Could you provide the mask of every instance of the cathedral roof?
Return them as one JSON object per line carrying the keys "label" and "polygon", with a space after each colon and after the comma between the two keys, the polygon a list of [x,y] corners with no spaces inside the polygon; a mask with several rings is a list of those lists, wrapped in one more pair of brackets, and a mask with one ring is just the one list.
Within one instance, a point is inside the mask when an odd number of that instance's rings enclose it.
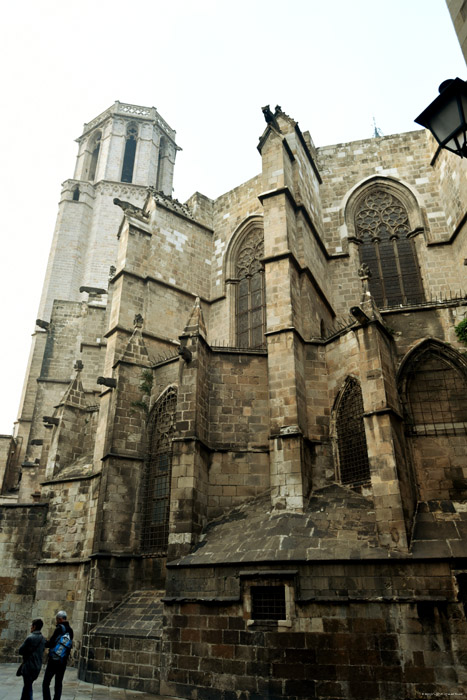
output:
{"label": "cathedral roof", "polygon": [[464,533],[467,527],[467,505],[461,502],[441,501],[419,502],[414,521],[413,536],[409,552],[395,552],[379,546],[373,500],[337,484],[315,490],[304,513],[277,510],[271,507],[270,492],[265,493],[253,500],[234,508],[224,515],[208,524],[200,541],[193,552],[168,566],[204,566],[208,565],[303,562],[357,560],[448,558],[465,556]]}
{"label": "cathedral roof", "polygon": [[183,565],[260,562],[278,562],[316,560],[377,558],[389,556],[387,550],[378,546],[375,511],[371,500],[339,485],[334,485],[318,490],[310,500],[307,510],[301,513],[272,509],[269,492],[258,498],[235,508],[208,525],[202,539],[193,552],[177,563]]}

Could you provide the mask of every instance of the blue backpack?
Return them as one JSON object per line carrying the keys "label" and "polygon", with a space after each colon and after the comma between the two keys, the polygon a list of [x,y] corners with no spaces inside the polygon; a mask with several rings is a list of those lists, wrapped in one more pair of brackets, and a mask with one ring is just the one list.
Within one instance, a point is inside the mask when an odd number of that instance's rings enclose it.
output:
{"label": "blue backpack", "polygon": [[60,661],[66,660],[72,646],[72,640],[70,634],[63,625],[60,625],[63,633],[58,639],[54,647],[50,651],[50,655],[53,660]]}

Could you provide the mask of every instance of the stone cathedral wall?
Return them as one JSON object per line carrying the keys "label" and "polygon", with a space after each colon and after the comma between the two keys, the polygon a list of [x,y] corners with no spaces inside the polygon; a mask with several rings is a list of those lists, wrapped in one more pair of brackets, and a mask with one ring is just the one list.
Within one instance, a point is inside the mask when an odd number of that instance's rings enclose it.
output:
{"label": "stone cathedral wall", "polygon": [[32,618],[39,616],[36,600],[36,591],[38,571],[37,560],[40,552],[44,526],[47,516],[47,503],[30,503],[21,505],[15,504],[8,505],[4,504],[0,505],[0,655],[3,660],[16,660],[18,648],[24,639]]}
{"label": "stone cathedral wall", "polygon": [[209,382],[207,401],[209,406],[209,442],[214,450],[210,460],[207,515],[209,520],[234,506],[267,490],[270,486],[268,444],[269,432],[267,378],[267,366],[265,358],[252,355],[211,352],[208,370]]}
{"label": "stone cathedral wall", "polygon": [[[291,700],[318,698],[375,699],[414,698],[462,691],[467,677],[458,664],[465,654],[466,628],[461,605],[457,602],[449,566],[443,563],[401,565],[397,563],[356,563],[351,564],[321,563],[276,572],[274,583],[284,583],[288,590],[287,619],[274,623],[251,621],[250,593],[253,586],[271,580],[272,572],[262,565],[249,577],[237,569],[190,571],[186,591],[177,591],[178,597],[166,606],[169,633],[161,673],[161,693],[190,698],[195,688],[198,697],[213,700],[284,698]],[[224,591],[213,591],[209,583],[215,576],[218,581],[224,573]],[[199,587],[199,602],[191,590],[196,579]]]}
{"label": "stone cathedral wall", "polygon": [[[461,165],[441,155],[434,169],[429,163],[435,145],[422,131],[318,148],[280,108],[269,114],[260,144],[263,172],[213,201],[196,192],[187,207],[156,190],[103,180],[84,184],[78,200],[72,199],[76,180],[65,182],[48,280],[55,299],[48,328],[38,333],[31,367],[39,378],[33,400],[25,399],[32,439],[15,502],[0,503],[0,594],[0,655],[11,660],[33,614],[43,616],[48,633],[56,609],[66,607],[76,633],[74,657],[85,680],[199,700],[417,698],[465,687],[467,575],[463,568],[466,519],[465,494],[465,435],[410,435],[399,392],[411,351],[424,341],[451,353],[461,371],[465,367],[453,326],[465,316],[465,300],[378,312],[367,302],[368,316],[349,318],[350,307],[362,304],[359,245],[352,235],[351,211],[362,183],[375,178],[406,190],[415,244],[427,297],[461,287],[467,254],[462,206],[465,196]],[[239,349],[237,341],[237,261],[247,234],[258,252],[263,230],[267,328],[262,346]],[[338,420],[351,423],[361,442],[355,447],[362,465],[345,481],[339,461],[337,416],[344,388],[350,384],[357,399]],[[109,121],[103,132],[99,179],[121,171],[126,116],[113,133]],[[155,132],[146,124],[136,163],[154,173]],[[273,587],[283,595],[279,616],[255,616],[255,603]],[[167,387],[177,388],[177,404],[161,401],[161,413],[150,411]],[[85,172],[92,151],[87,138],[81,143],[80,166]],[[103,286],[81,301],[76,285]],[[151,415],[163,420],[152,431]]]}
{"label": "stone cathedral wall", "polygon": [[466,183],[461,171],[461,164],[441,154],[434,168],[429,163],[436,150],[436,143],[424,130],[407,133],[326,147],[317,149],[318,164],[323,178],[321,193],[323,200],[323,225],[324,239],[330,253],[340,254],[349,252],[350,260],[338,260],[331,262],[337,273],[333,277],[333,301],[339,313],[344,314],[348,303],[357,298],[359,293],[356,274],[359,264],[358,252],[346,238],[350,234],[345,214],[349,196],[356,187],[372,177],[393,178],[410,189],[415,196],[420,208],[424,232],[414,237],[425,295],[437,297],[458,291],[465,286],[462,251],[456,252],[461,244],[447,245],[457,226],[461,223],[462,203],[465,199]]}

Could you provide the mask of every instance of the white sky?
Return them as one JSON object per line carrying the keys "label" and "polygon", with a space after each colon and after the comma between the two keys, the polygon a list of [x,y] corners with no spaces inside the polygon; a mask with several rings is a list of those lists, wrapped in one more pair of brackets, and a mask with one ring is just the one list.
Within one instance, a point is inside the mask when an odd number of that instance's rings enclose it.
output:
{"label": "white sky", "polygon": [[214,198],[260,172],[260,158],[255,146],[265,126],[261,106],[278,104],[310,133],[317,146],[372,137],[374,116],[384,135],[415,129],[414,118],[436,97],[438,84],[450,77],[466,78],[464,62],[444,0],[216,0],[19,0],[3,9],[0,36],[2,59],[2,155],[0,191],[2,195],[3,235],[0,276],[0,392],[0,433],[9,434],[15,419],[54,226],[61,182],[73,176],[77,143],[83,125],[118,100],[156,108],[175,130],[182,150],[177,156],[174,196],[183,201],[197,190]]}

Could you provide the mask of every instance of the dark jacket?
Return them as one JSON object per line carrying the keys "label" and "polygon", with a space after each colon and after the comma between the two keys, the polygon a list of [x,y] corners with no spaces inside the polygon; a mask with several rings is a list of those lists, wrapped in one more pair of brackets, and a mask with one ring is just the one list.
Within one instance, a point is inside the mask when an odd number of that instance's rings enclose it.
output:
{"label": "dark jacket", "polygon": [[[73,631],[67,620],[57,625],[52,635],[45,645],[49,649],[53,649],[60,638],[64,634],[64,630],[69,632],[71,639],[73,639]],[[65,658],[65,662],[67,660],[71,650],[68,650],[67,654]],[[51,657],[49,652],[49,661],[54,661]],[[57,662],[62,664],[62,661]]]}
{"label": "dark jacket", "polygon": [[23,656],[23,662],[21,670],[22,676],[33,681],[38,677],[41,669],[44,650],[46,644],[46,640],[41,633],[42,632],[36,630],[29,635],[18,650],[18,653]]}

